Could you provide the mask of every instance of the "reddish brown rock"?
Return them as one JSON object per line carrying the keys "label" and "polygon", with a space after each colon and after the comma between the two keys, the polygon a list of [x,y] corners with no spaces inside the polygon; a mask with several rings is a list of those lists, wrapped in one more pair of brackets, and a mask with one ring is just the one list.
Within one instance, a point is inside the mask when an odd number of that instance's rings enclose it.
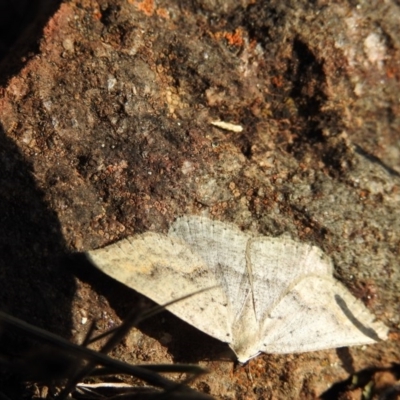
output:
{"label": "reddish brown rock", "polygon": [[[1,180],[0,205],[2,212],[0,241],[3,257],[1,307],[11,313],[77,341],[86,329],[81,318],[100,319],[100,330],[119,322],[141,297],[98,275],[82,274],[76,286],[71,273],[57,267],[56,259],[64,254],[100,247],[139,231],[165,232],[177,215],[203,213],[267,235],[287,234],[319,246],[334,258],[337,276],[385,323],[396,331],[399,323],[400,282],[399,265],[399,160],[399,8],[394,2],[356,3],[251,1],[193,2],[77,0],[63,3],[46,21],[37,53],[25,54],[23,66],[17,70],[10,68],[12,57],[2,63],[4,81],[0,101]],[[353,348],[346,353],[334,350],[289,356],[262,356],[235,370],[231,361],[219,361],[228,349],[167,314],[145,323],[114,354],[132,362],[199,362],[211,370],[194,385],[218,398],[256,399],[267,398],[314,398],[361,369],[387,366],[398,360],[398,339],[363,349]],[[242,125],[242,133],[223,131],[209,123],[216,120]],[[373,292],[373,300],[366,296],[362,288]],[[16,44],[30,41],[27,35]]]}

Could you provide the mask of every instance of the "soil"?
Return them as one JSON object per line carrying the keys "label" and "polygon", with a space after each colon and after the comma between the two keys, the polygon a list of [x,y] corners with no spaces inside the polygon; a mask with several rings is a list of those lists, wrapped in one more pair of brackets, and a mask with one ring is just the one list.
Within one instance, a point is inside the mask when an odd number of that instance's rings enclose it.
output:
{"label": "soil", "polygon": [[[376,345],[290,355],[261,355],[242,367],[236,366],[227,347],[166,312],[143,322],[115,350],[112,356],[131,363],[196,363],[210,370],[193,383],[193,387],[218,399],[357,399],[367,392],[370,398],[396,388],[399,349],[400,297],[399,251],[400,247],[400,102],[400,4],[396,1],[304,1],[215,0],[195,1],[75,0],[54,2],[43,0],[34,7],[24,0],[1,21],[0,108],[0,247],[2,256],[0,310],[80,344],[93,320],[99,333],[121,322],[133,308],[154,303],[69,256],[106,245],[133,234],[149,231],[164,232],[179,215],[202,214],[269,236],[285,234],[320,247],[334,259],[336,277],[391,329],[390,340]],[[219,120],[243,126],[243,132],[224,131],[210,123]],[[16,338],[3,331],[1,350],[7,352]],[[13,388],[5,388],[3,393],[17,399]]]}

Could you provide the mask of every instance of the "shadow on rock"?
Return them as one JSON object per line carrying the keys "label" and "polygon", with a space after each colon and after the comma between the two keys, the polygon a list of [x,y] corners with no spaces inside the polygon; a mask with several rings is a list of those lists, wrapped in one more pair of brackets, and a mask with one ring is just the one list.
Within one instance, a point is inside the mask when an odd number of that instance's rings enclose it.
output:
{"label": "shadow on rock", "polygon": [[35,1],[25,0],[0,0],[0,85],[4,85],[12,75],[17,74],[31,55],[38,52],[40,40],[43,29],[49,18],[58,8],[62,0],[39,0]]}
{"label": "shadow on rock", "polygon": [[[1,279],[0,310],[36,326],[41,327],[65,337],[69,337],[71,330],[71,303],[75,288],[73,276],[54,263],[58,255],[67,252],[56,213],[48,208],[43,199],[43,193],[37,187],[33,178],[31,165],[24,160],[16,145],[4,135],[4,131],[0,128],[0,246],[1,262],[0,275]],[[0,339],[0,352],[2,363],[5,357],[23,354],[31,349],[32,345],[29,341],[29,337],[21,337],[2,328]],[[3,372],[9,373],[6,367]]]}

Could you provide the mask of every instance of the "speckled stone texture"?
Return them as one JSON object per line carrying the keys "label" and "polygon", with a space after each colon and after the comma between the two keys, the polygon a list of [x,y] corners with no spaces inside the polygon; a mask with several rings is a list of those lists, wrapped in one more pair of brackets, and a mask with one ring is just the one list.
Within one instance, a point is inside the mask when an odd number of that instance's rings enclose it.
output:
{"label": "speckled stone texture", "polygon": [[[129,362],[197,362],[211,370],[193,385],[219,399],[313,399],[362,369],[388,367],[399,358],[400,288],[399,254],[400,110],[400,7],[397,1],[233,1],[72,0],[63,2],[48,16],[38,37],[22,36],[17,44],[37,40],[38,45],[15,64],[12,54],[1,62],[2,84],[0,95],[0,189],[2,269],[1,309],[79,342],[88,328],[82,319],[97,320],[100,331],[118,323],[143,298],[93,271],[74,275],[57,263],[64,255],[101,247],[132,234],[147,231],[165,232],[180,214],[201,214],[270,236],[285,235],[319,246],[335,260],[335,276],[381,320],[392,329],[391,341],[368,347],[316,352],[289,356],[261,356],[235,370],[227,348],[167,313],[144,323],[113,354]],[[221,130],[210,123],[219,120],[243,126],[241,133]],[[364,388],[341,387],[334,393],[355,396]]]}

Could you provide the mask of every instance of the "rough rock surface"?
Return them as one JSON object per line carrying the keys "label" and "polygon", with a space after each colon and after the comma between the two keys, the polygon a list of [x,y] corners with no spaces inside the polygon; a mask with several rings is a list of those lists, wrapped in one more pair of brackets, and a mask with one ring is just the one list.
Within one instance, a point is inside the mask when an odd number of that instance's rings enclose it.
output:
{"label": "rough rock surface", "polygon": [[[74,0],[62,2],[46,21],[35,54],[27,53],[16,71],[15,57],[5,58],[0,67],[3,82],[0,95],[0,189],[2,269],[1,309],[78,342],[88,329],[81,318],[97,319],[99,331],[118,323],[142,297],[94,271],[73,272],[60,266],[57,260],[65,254],[101,247],[132,234],[147,231],[165,232],[176,217],[185,214],[202,214],[271,236],[285,234],[319,246],[334,259],[336,276],[380,319],[392,329],[391,340],[374,346],[283,356],[263,355],[235,370],[227,348],[167,313],[143,323],[115,352],[115,356],[130,362],[197,362],[211,371],[195,382],[193,386],[220,399],[314,398],[326,392],[357,397],[361,387],[332,386],[367,368],[384,368],[399,360],[400,291],[399,251],[400,247],[400,105],[400,7],[398,1],[268,1],[249,0],[235,1]],[[243,126],[243,132],[224,131],[210,123],[219,120]],[[377,390],[384,390],[391,380],[376,383]]]}

